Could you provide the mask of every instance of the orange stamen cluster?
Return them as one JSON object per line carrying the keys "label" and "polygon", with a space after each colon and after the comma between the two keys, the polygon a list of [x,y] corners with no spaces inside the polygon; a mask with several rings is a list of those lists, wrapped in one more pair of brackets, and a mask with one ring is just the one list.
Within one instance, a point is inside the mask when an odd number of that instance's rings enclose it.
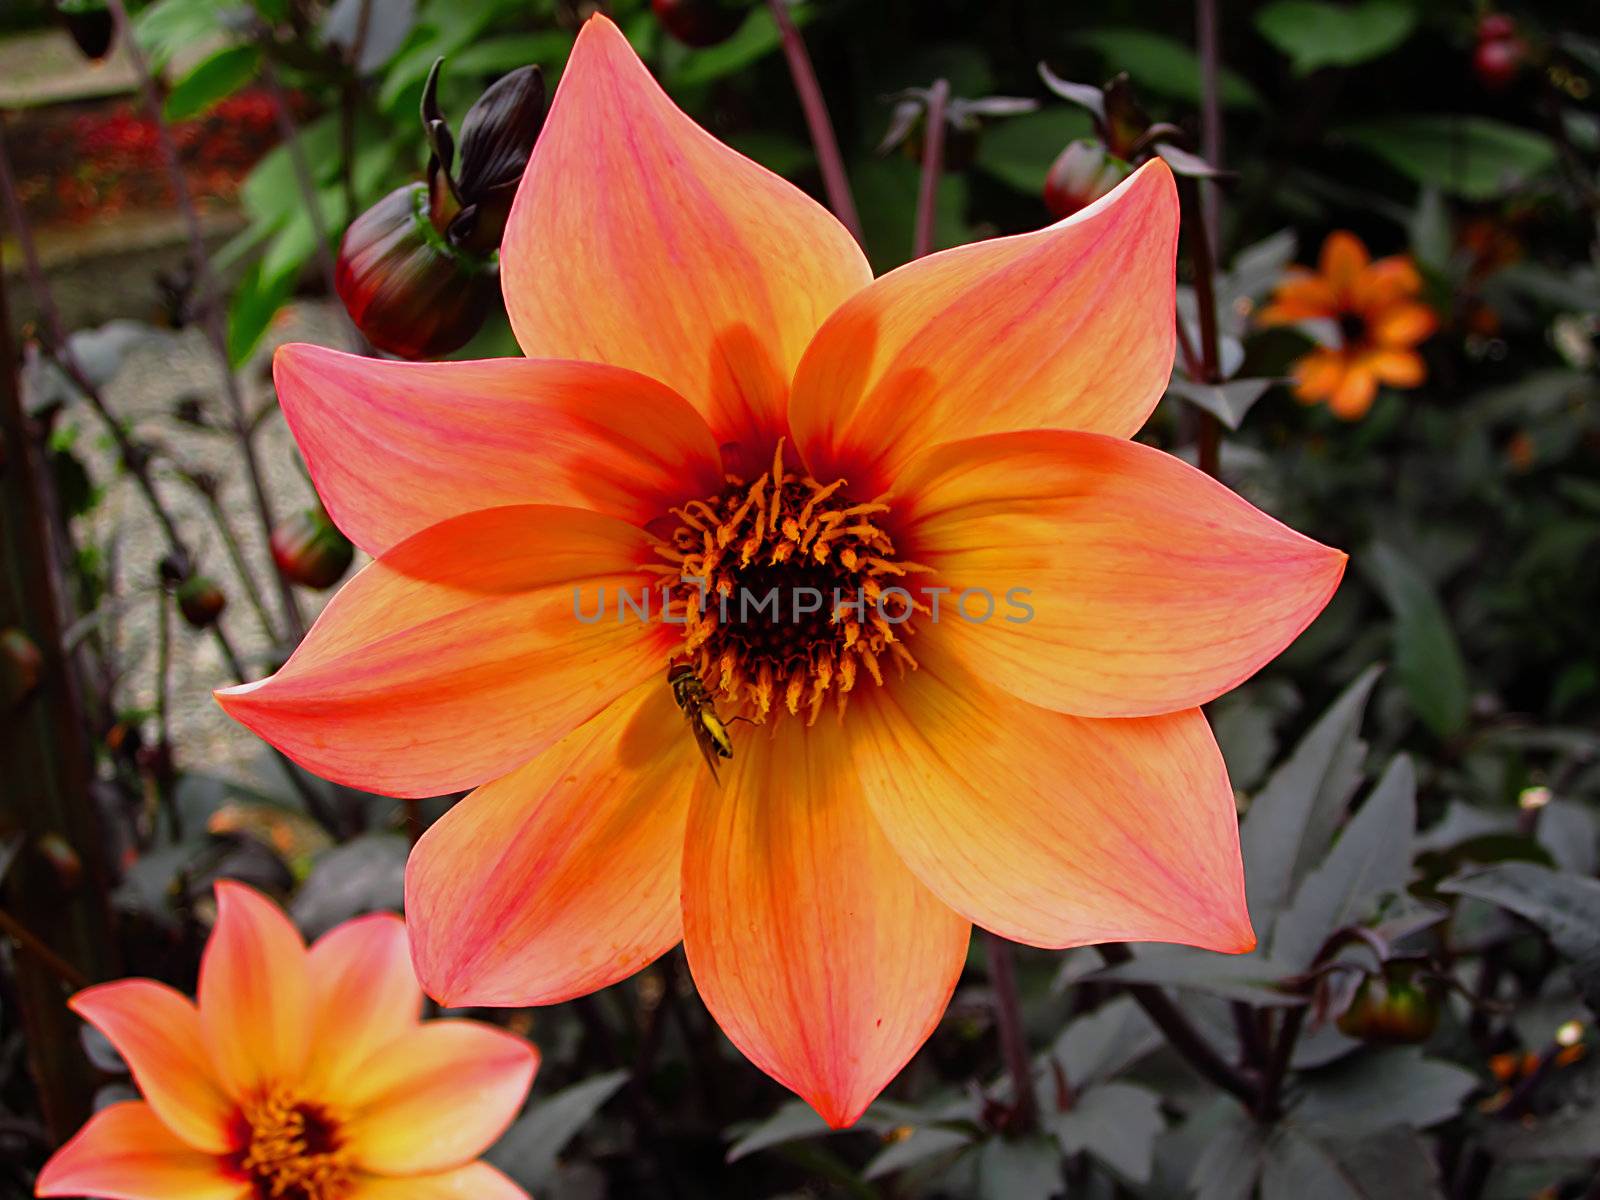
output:
{"label": "orange stamen cluster", "polygon": [[[769,471],[749,482],[730,476],[722,493],[671,510],[681,523],[657,550],[667,564],[654,569],[671,579],[672,619],[685,621],[682,658],[695,666],[704,685],[758,724],[773,714],[807,715],[807,724],[814,722],[831,692],[841,712],[863,673],[881,685],[884,659],[892,659],[901,671],[917,663],[902,640],[913,631],[903,613],[928,610],[922,601],[884,593],[907,575],[927,569],[899,559],[880,519],[889,507],[880,501],[859,502],[847,496],[843,478],[828,484],[786,470],[781,440]],[[774,593],[777,607],[751,616],[743,604],[757,605]],[[796,611],[811,604],[820,593],[820,608],[814,612]]]}
{"label": "orange stamen cluster", "polygon": [[256,1200],[342,1200],[351,1194],[355,1177],[335,1120],[320,1106],[299,1101],[288,1090],[275,1086],[242,1105],[236,1120],[241,1148],[231,1159],[234,1169],[254,1186]]}

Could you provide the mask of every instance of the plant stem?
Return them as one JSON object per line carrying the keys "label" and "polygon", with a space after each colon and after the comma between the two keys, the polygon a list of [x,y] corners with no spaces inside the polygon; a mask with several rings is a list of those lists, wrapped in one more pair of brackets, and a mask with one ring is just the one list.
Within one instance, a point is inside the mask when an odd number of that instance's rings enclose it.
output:
{"label": "plant stem", "polygon": [[1277,1037],[1262,1080],[1259,1099],[1256,1110],[1261,1120],[1272,1121],[1279,1115],[1282,1084],[1287,1073],[1294,1049],[1306,1016],[1307,1008],[1303,1006],[1288,1010],[1282,1017]]}
{"label": "plant stem", "polygon": [[[179,533],[176,521],[154,485],[149,468],[149,453],[135,445],[96,387],[76,361],[63,320],[42,267],[31,230],[22,207],[3,134],[0,129],[0,189],[9,222],[22,252],[30,286],[50,337],[55,360],[87,400],[116,445],[120,460],[142,493],[173,555],[192,566],[196,561]],[[240,658],[220,625],[213,625],[213,633],[226,664],[237,681],[244,682],[245,672]]]}
{"label": "plant stem", "polygon": [[269,642],[278,646],[282,640],[259,589],[257,582],[246,561],[241,544],[214,490],[198,488],[237,576]]}
{"label": "plant stem", "polygon": [[77,991],[90,986],[91,981],[84,973],[60,956],[23,924],[4,909],[0,907],[0,932],[12,940],[72,990]]}
{"label": "plant stem", "polygon": [[[1166,1037],[1169,1043],[1201,1075],[1242,1101],[1248,1109],[1255,1109],[1258,1091],[1246,1076],[1227,1063],[1159,987],[1147,984],[1123,984],[1128,992]],[[1122,943],[1105,943],[1096,947],[1105,963],[1115,965],[1131,961],[1132,955]]]}
{"label": "plant stem", "polygon": [[816,153],[830,208],[859,244],[864,245],[863,232],[830,116],[806,46],[787,9],[786,0],[768,0],[768,5],[778,30],[797,96],[801,104]]}
{"label": "plant stem", "polygon": [[[1220,98],[1217,0],[1197,0],[1196,21],[1196,36],[1201,78],[1201,154],[1212,166],[1220,168],[1223,164],[1223,129]],[[1212,203],[1207,216],[1206,233],[1213,246],[1218,244],[1220,206],[1214,202],[1218,199],[1217,185],[1213,180],[1209,185]]]}
{"label": "plant stem", "polygon": [[[1200,328],[1199,362],[1202,382],[1212,384],[1221,383],[1219,332],[1215,288],[1215,261],[1206,225],[1200,191],[1192,179],[1180,180],[1180,193],[1194,277],[1194,285]],[[1221,435],[1220,422],[1212,413],[1199,411],[1198,456],[1200,469],[1214,478],[1219,476],[1220,440]]]}
{"label": "plant stem", "polygon": [[936,80],[929,92],[925,116],[925,134],[923,144],[922,165],[912,259],[923,257],[932,251],[933,247],[937,209],[938,186],[943,172],[946,131],[946,113],[950,90],[948,81],[942,78]]}
{"label": "plant stem", "polygon": [[1020,1002],[1015,978],[1014,953],[1011,943],[995,934],[983,931],[991,985],[994,995],[998,1031],[1002,1055],[1012,1082],[1014,1127],[1010,1132],[1019,1133],[1035,1129],[1038,1118],[1038,1107],[1033,1080],[1031,1061],[1021,1020]]}
{"label": "plant stem", "polygon": [[[300,193],[313,229],[318,265],[328,297],[337,300],[336,262],[331,246],[331,240],[318,189],[282,85],[269,57],[263,54],[260,73],[272,103],[280,135],[289,157]],[[340,317],[355,350],[365,353],[367,345],[342,304],[336,304]],[[353,194],[347,197],[346,221],[352,220],[355,215]]]}
{"label": "plant stem", "polygon": [[[222,290],[204,243],[204,234],[176,145],[164,118],[159,90],[132,28],[124,0],[106,0],[117,23],[118,35],[140,85],[143,101],[155,129],[167,173],[187,232],[199,293],[201,324],[217,357],[228,402],[231,421],[265,540],[270,538],[276,522],[254,445],[252,429],[239,382],[233,369],[222,321]],[[291,639],[297,643],[304,635],[305,621],[291,583],[278,572],[274,573]]]}

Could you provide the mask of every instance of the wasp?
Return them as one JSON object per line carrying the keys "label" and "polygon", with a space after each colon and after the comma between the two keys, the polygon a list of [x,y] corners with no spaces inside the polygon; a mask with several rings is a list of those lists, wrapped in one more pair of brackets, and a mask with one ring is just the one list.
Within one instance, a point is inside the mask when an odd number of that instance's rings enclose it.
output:
{"label": "wasp", "polygon": [[[733,748],[728,726],[717,714],[703,683],[692,666],[680,663],[669,666],[667,678],[674,700],[687,719],[695,742],[713,775],[719,781],[718,760],[732,758]],[[734,722],[749,718],[735,717]]]}

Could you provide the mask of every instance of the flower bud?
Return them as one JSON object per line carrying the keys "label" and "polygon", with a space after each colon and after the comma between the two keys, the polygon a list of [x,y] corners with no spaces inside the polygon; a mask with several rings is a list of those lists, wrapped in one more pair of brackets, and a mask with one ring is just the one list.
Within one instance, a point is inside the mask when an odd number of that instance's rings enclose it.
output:
{"label": "flower bud", "polygon": [[1097,143],[1081,139],[1068,144],[1047,173],[1043,194],[1046,205],[1056,218],[1064,218],[1080,210],[1115,188],[1130,172],[1128,165],[1111,155]]}
{"label": "flower bud", "polygon": [[22,629],[13,627],[0,632],[0,698],[7,709],[17,707],[37,687],[43,668],[43,656],[31,638]]}
{"label": "flower bud", "polygon": [[1368,977],[1359,986],[1350,1005],[1337,1019],[1338,1028],[1348,1036],[1369,1042],[1392,1044],[1421,1043],[1433,1035],[1439,1022],[1440,1010],[1437,984],[1419,974],[1414,964],[1393,962],[1386,965],[1382,972]]}
{"label": "flower bud", "polygon": [[180,583],[174,593],[178,607],[185,621],[193,628],[202,629],[214,624],[226,606],[226,596],[211,578],[201,575],[194,575]]}
{"label": "flower bud", "polygon": [[543,123],[546,103],[544,80],[537,65],[510,72],[487,88],[463,119],[459,145],[460,166],[454,181],[462,206],[444,231],[450,245],[470,253],[486,253],[498,249],[513,198]]}
{"label": "flower bud", "polygon": [[330,587],[340,579],[350,567],[355,549],[319,506],[298,512],[278,524],[270,538],[271,551],[276,565],[281,574],[292,582],[319,589]]}
{"label": "flower bud", "polygon": [[652,11],[665,30],[677,40],[690,47],[703,48],[715,45],[729,39],[738,29],[746,16],[746,12],[725,0],[652,0]]}
{"label": "flower bud", "polygon": [[429,220],[429,188],[420,181],[395,190],[357,218],[345,233],[338,258],[335,282],[339,296],[360,332],[378,349],[409,359],[437,358],[461,347],[479,330],[494,302],[499,288],[493,262],[454,250]]}

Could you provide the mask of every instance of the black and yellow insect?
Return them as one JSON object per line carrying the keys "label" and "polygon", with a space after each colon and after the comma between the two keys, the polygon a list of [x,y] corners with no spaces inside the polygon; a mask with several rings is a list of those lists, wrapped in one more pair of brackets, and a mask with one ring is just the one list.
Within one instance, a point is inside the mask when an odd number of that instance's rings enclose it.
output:
{"label": "black and yellow insect", "polygon": [[674,700],[685,715],[696,743],[714,778],[718,778],[718,759],[732,759],[733,747],[727,724],[719,717],[702,681],[692,666],[680,663],[669,666],[667,678]]}

